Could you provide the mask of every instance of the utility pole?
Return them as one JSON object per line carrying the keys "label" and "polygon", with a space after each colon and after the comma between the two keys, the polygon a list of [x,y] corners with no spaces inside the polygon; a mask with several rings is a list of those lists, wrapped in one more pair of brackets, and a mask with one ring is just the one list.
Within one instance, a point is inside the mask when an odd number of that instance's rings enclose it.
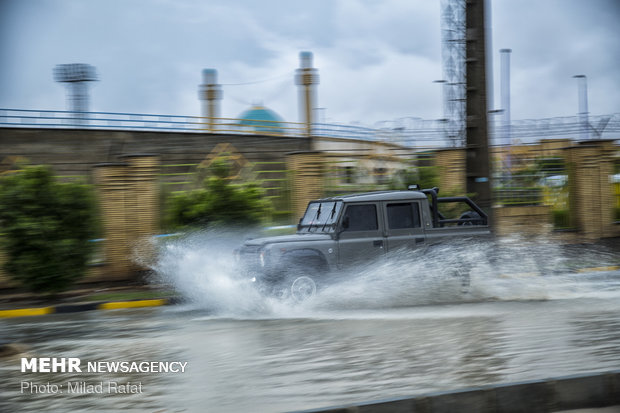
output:
{"label": "utility pole", "polygon": [[473,193],[478,204],[490,213],[492,200],[490,180],[491,178],[487,114],[486,54],[485,9],[485,0],[466,0],[466,129],[466,189],[468,193]]}

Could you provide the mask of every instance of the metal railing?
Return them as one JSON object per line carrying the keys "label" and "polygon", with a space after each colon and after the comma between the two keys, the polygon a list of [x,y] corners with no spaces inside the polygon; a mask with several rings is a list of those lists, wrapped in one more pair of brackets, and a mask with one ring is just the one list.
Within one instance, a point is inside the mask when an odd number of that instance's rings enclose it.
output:
{"label": "metal railing", "polygon": [[208,118],[193,116],[141,114],[110,112],[82,112],[39,110],[3,109],[0,112],[0,127],[70,128],[144,130],[151,131],[174,131],[202,133],[206,131],[213,131],[230,133],[267,132],[271,134],[281,134],[289,136],[301,136],[303,132],[303,125],[298,123],[257,120],[249,125],[242,123],[243,119],[223,118]]}
{"label": "metal railing", "polygon": [[[195,116],[165,115],[110,112],[81,112],[0,108],[0,127],[49,128],[77,128],[81,129],[159,131],[197,133],[256,134],[274,136],[299,137],[307,136],[306,124],[294,122],[229,118],[210,118]],[[447,136],[447,125],[445,119],[425,120],[418,118],[403,118],[390,121],[377,122],[374,127],[370,127],[352,124],[330,123],[314,123],[310,131],[313,136],[387,142],[407,147],[447,147],[453,144]],[[584,125],[577,116],[519,120],[512,122],[509,129],[495,117],[489,118],[492,145],[505,144],[509,132],[511,143],[528,143],[547,138],[559,138],[580,139],[585,127],[589,132],[590,139],[620,139],[620,114],[590,116],[588,125]]]}
{"label": "metal railing", "polygon": [[[82,112],[14,109],[0,108],[0,127],[51,128],[104,129],[199,133],[254,134],[276,136],[299,137],[306,136],[307,132],[305,123],[276,121],[258,119],[216,118],[208,118],[196,116],[163,115],[110,112]],[[393,136],[399,136],[399,131],[393,131],[350,125],[319,123],[313,125],[312,130],[313,136],[318,136],[376,141],[386,140],[393,141]]]}

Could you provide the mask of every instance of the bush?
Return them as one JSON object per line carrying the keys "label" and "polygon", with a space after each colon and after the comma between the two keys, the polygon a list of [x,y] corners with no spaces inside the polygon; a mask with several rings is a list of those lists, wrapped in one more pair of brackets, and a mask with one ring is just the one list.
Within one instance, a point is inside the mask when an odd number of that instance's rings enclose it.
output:
{"label": "bush", "polygon": [[225,161],[217,159],[209,170],[210,176],[203,181],[203,187],[195,190],[174,194],[169,199],[166,214],[168,227],[206,226],[213,224],[222,224],[232,226],[244,226],[258,224],[269,212],[271,208],[269,201],[264,198],[263,190],[258,183],[253,182],[242,184],[234,184],[227,178],[229,169]]}
{"label": "bush", "polygon": [[406,190],[409,185],[418,184],[421,189],[432,188],[438,186],[439,178],[438,168],[433,166],[425,166],[412,169],[400,170],[393,176],[389,186],[390,189],[401,190]]}
{"label": "bush", "polygon": [[2,230],[1,243],[6,256],[4,268],[11,278],[33,291],[54,293],[64,290],[85,274],[89,257],[93,247],[89,241],[95,234],[95,204],[90,187],[84,184],[56,182],[50,169],[42,166],[26,167],[26,168],[0,180],[0,226]]}

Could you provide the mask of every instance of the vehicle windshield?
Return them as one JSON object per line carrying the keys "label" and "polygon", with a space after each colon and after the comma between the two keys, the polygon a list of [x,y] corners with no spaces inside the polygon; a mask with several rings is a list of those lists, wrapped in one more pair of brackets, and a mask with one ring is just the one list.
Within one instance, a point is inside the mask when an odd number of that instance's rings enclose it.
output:
{"label": "vehicle windshield", "polygon": [[312,202],[309,204],[305,214],[300,223],[299,232],[331,232],[333,231],[341,209],[342,207],[342,201],[329,201],[327,202]]}

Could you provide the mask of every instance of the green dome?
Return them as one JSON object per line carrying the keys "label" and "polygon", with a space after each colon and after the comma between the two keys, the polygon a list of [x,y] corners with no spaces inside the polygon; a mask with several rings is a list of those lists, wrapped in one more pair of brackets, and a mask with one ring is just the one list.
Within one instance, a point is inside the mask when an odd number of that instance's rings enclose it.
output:
{"label": "green dome", "polygon": [[239,124],[246,126],[253,126],[253,129],[258,132],[282,132],[283,125],[284,120],[275,112],[265,107],[259,106],[254,106],[239,115]]}

